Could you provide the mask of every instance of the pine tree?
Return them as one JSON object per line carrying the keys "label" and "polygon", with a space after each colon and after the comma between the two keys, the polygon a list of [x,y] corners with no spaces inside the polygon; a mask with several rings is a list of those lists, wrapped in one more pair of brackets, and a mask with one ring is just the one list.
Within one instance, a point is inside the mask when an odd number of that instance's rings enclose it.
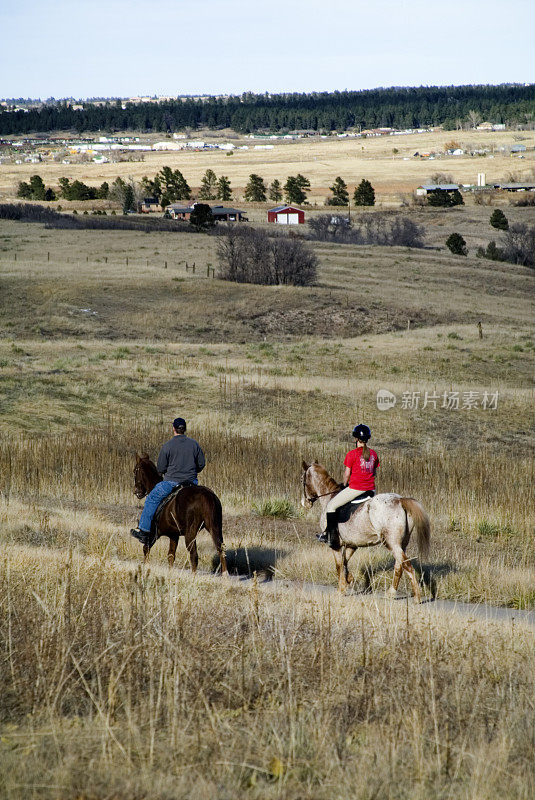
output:
{"label": "pine tree", "polygon": [[129,211],[135,210],[135,200],[133,187],[129,184],[125,184],[123,199],[122,204],[123,214],[125,214]]}
{"label": "pine tree", "polygon": [[307,203],[307,196],[306,192],[310,189],[310,182],[307,178],[300,174],[296,176],[289,176],[284,186],[284,191],[287,202],[293,204],[301,205]]}
{"label": "pine tree", "polygon": [[214,221],[211,208],[208,204],[200,203],[196,203],[190,215],[189,223],[199,231],[206,230],[214,226]]}
{"label": "pine tree", "polygon": [[490,225],[496,229],[505,231],[509,229],[509,224],[506,216],[501,209],[495,209],[492,214],[490,218]]}
{"label": "pine tree", "polygon": [[269,188],[269,197],[271,201],[279,202],[283,197],[280,181],[278,179],[274,179]]}
{"label": "pine tree", "polygon": [[452,254],[467,256],[468,252],[464,238],[458,233],[452,233],[448,238],[445,243],[448,248]]}
{"label": "pine tree", "polygon": [[355,205],[360,206],[375,206],[375,192],[370,182],[363,178],[359,185],[355,189],[353,197]]}
{"label": "pine tree", "polygon": [[205,200],[213,200],[216,196],[217,178],[215,172],[211,169],[207,169],[201,181],[201,185],[199,193],[199,198]]}
{"label": "pine tree", "polygon": [[327,205],[334,206],[347,206],[349,203],[349,194],[347,189],[347,185],[341,177],[337,177],[334,182],[329,188],[333,195],[332,197],[327,199]]}
{"label": "pine tree", "polygon": [[263,178],[254,173],[249,176],[249,180],[246,186],[244,196],[246,201],[251,202],[264,202],[266,199],[266,187]]}
{"label": "pine tree", "polygon": [[29,183],[20,181],[18,185],[17,197],[25,199],[32,199],[32,192]]}
{"label": "pine tree", "polygon": [[39,175],[32,175],[29,182],[31,193],[31,198],[35,200],[44,200],[46,191],[44,183],[42,179]]}
{"label": "pine tree", "polygon": [[221,200],[225,202],[232,199],[232,191],[230,182],[228,176],[220,176],[217,183],[217,199]]}

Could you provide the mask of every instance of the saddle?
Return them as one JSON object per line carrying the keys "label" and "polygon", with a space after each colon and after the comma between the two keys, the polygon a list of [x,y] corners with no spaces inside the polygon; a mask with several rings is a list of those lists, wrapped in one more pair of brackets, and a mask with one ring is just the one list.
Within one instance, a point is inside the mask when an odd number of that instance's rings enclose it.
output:
{"label": "saddle", "polygon": [[353,514],[358,513],[372,498],[375,494],[371,494],[364,500],[357,503],[354,500],[350,501],[337,509],[337,523],[347,523]]}
{"label": "saddle", "polygon": [[176,486],[167,496],[162,499],[157,507],[152,520],[151,527],[151,547],[160,535],[160,531],[158,525],[161,514],[168,503],[175,499],[182,489],[187,487],[197,485],[190,481],[184,481]]}

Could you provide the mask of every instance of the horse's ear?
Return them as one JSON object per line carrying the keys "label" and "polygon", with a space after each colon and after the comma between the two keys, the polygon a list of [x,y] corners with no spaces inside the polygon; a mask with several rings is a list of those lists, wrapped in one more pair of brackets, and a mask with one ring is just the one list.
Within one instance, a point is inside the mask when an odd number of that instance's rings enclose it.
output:
{"label": "horse's ear", "polygon": [[302,460],[302,467],[304,471],[308,470],[308,468],[309,466],[305,460]]}
{"label": "horse's ear", "polygon": [[149,455],[146,453],[142,453],[140,457],[140,460],[149,460]]}
{"label": "horse's ear", "polygon": [[141,459],[139,455],[136,450],[135,457],[136,455],[136,461],[138,464]]}
{"label": "horse's ear", "polygon": [[316,458],[313,463],[313,464],[318,465],[319,463]]}

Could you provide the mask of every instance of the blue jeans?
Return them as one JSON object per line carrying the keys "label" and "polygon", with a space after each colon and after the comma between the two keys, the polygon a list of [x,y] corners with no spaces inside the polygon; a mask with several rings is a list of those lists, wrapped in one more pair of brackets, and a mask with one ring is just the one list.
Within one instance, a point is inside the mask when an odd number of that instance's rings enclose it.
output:
{"label": "blue jeans", "polygon": [[[163,480],[156,485],[147,496],[145,502],[139,523],[139,529],[150,533],[152,519],[157,508],[160,502],[171,493],[172,490],[178,485],[176,482]],[[197,484],[199,480],[195,479],[193,483]]]}

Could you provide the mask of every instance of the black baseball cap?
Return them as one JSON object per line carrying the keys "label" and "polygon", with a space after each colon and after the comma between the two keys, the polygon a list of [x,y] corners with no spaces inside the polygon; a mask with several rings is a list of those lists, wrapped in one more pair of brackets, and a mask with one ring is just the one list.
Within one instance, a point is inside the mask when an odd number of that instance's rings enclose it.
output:
{"label": "black baseball cap", "polygon": [[177,429],[181,427],[186,428],[186,422],[184,418],[178,417],[176,418],[175,418],[172,424],[174,429]]}

